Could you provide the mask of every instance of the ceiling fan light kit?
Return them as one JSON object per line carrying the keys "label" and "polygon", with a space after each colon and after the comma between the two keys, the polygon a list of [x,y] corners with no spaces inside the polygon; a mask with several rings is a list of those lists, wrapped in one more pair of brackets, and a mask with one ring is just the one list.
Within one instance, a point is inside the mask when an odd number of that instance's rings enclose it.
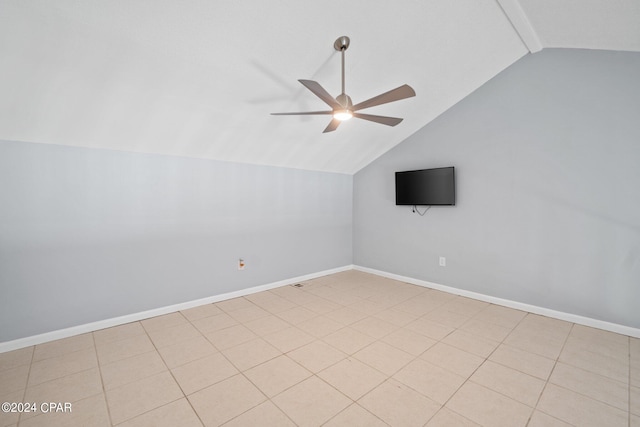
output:
{"label": "ceiling fan light kit", "polygon": [[415,96],[415,91],[410,86],[406,84],[357,104],[353,105],[351,98],[345,92],[345,53],[350,44],[350,39],[346,36],[340,36],[334,43],[334,48],[341,53],[342,64],[341,73],[342,93],[334,98],[318,83],[314,81],[301,79],[298,81],[333,109],[332,110],[307,112],[275,113],[270,113],[273,115],[332,115],[332,120],[322,133],[330,132],[336,130],[340,123],[354,117],[390,126],[396,126],[404,119],[392,117],[358,113],[357,111],[379,105],[396,101]]}

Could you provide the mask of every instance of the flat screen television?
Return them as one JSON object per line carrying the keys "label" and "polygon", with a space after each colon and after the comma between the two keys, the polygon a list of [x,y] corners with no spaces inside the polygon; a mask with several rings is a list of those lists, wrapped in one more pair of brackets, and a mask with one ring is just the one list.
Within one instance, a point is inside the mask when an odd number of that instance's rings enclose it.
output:
{"label": "flat screen television", "polygon": [[455,182],[454,167],[445,167],[440,168],[395,172],[396,205],[420,205],[429,206],[442,205],[451,206],[455,205]]}

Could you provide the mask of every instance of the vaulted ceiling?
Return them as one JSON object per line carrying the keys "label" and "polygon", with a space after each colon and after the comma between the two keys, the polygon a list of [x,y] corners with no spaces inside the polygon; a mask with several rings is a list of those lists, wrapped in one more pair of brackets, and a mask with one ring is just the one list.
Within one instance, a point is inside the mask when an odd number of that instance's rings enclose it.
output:
{"label": "vaulted ceiling", "polygon": [[[640,51],[640,0],[456,0],[350,1],[250,0],[228,1],[192,0],[0,0],[0,139],[194,157],[347,173],[354,173],[422,127],[524,55],[550,47],[560,47]],[[324,110],[327,106],[299,83],[298,79],[317,80],[334,96],[340,93],[340,54],[333,49],[334,40],[345,34],[352,39],[346,55],[346,91],[356,103],[406,83],[414,88],[418,96],[365,110],[369,113],[405,118],[396,128],[356,119],[343,123],[336,132],[322,134],[330,116],[271,116],[270,112]]]}

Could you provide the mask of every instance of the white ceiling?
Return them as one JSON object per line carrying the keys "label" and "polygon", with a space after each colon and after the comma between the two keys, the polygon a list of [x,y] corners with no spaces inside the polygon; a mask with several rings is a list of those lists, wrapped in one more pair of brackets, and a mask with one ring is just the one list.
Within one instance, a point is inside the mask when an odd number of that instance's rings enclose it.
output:
{"label": "white ceiling", "polygon": [[[231,1],[187,0],[0,0],[0,139],[154,153],[349,173],[354,173],[422,127],[524,55],[550,46],[640,51],[640,0],[448,0],[358,1],[243,0]],[[406,83],[416,89],[417,97],[368,109],[367,113],[403,117],[405,121],[393,128],[361,120],[344,122],[336,132],[322,134],[330,116],[270,116],[270,112],[322,110],[327,106],[296,81],[300,79],[316,80],[335,96],[340,92],[340,54],[333,49],[333,41],[342,34],[352,38],[346,56],[346,91],[356,103]]]}

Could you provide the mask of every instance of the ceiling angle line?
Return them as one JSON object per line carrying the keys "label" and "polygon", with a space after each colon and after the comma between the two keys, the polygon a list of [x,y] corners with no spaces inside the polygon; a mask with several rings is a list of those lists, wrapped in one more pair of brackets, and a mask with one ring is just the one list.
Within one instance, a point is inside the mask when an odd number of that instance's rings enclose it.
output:
{"label": "ceiling angle line", "polygon": [[541,51],[543,47],[542,43],[534,28],[524,10],[518,0],[496,0],[498,4],[523,43],[531,53],[535,53]]}

